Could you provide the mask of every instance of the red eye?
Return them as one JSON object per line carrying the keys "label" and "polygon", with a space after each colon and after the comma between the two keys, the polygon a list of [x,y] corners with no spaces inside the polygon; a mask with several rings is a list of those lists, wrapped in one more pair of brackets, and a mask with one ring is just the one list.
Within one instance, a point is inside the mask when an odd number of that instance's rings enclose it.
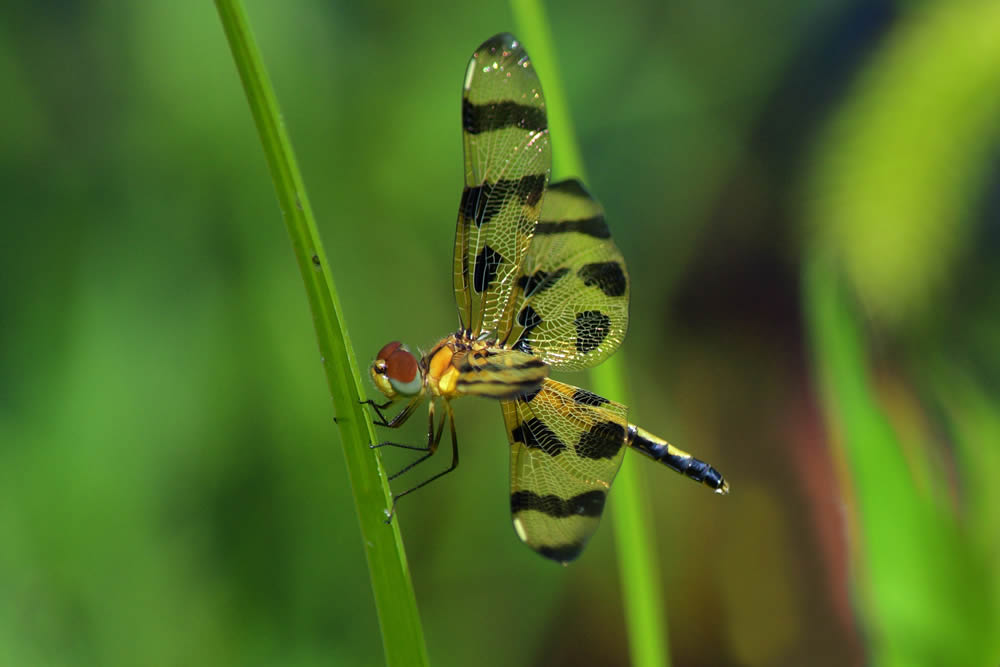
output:
{"label": "red eye", "polygon": [[[396,346],[391,352],[388,357],[380,357],[386,361],[387,367],[386,375],[391,379],[403,383],[410,383],[415,379],[418,373],[418,366],[415,357],[407,350],[401,347],[396,342]],[[391,344],[382,349],[384,350],[394,344]]]}
{"label": "red eye", "polygon": [[402,344],[398,341],[394,341],[387,344],[380,350],[376,356],[377,360],[387,361],[393,352],[400,348]]}

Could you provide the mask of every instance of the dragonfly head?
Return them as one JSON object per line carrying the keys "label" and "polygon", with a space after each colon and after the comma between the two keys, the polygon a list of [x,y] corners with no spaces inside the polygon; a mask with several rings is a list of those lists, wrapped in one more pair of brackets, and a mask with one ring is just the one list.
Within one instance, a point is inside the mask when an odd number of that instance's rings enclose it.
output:
{"label": "dragonfly head", "polygon": [[400,396],[410,397],[419,394],[423,386],[423,376],[416,358],[405,345],[397,341],[393,341],[384,346],[378,353],[370,369],[371,376],[376,387],[389,399],[394,399]]}

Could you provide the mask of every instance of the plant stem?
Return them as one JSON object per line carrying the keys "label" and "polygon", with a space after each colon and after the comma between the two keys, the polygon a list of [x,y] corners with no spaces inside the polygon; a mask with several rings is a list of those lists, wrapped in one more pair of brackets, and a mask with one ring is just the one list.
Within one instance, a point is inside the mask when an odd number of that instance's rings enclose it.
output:
{"label": "plant stem", "polygon": [[[614,485],[614,501],[609,505],[613,515],[632,665],[650,667],[670,664],[667,642],[667,621],[658,566],[659,560],[643,500],[646,496],[639,470],[626,459]],[[536,0],[510,0],[519,30],[519,36],[527,46],[545,92],[548,123],[552,136],[554,171],[560,179],[576,177],[586,182],[586,176],[556,62],[551,32],[543,6]],[[593,388],[599,393],[627,403],[624,378],[624,355],[620,352],[591,371]]]}
{"label": "plant stem", "polygon": [[371,417],[360,403],[361,391],[360,376],[343,320],[339,301],[304,186],[271,84],[240,0],[216,0],[216,4],[260,137],[281,210],[304,283],[320,349],[320,356],[335,409],[357,513],[382,635],[386,663],[390,665],[426,665],[428,661],[423,633],[398,524],[387,526],[383,522],[391,496],[385,476],[368,445],[376,440]]}

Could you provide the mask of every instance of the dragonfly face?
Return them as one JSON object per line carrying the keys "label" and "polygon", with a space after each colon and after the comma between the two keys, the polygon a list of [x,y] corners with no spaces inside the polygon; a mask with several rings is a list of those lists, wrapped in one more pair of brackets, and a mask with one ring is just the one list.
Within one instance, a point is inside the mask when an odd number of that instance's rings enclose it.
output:
{"label": "dragonfly face", "polygon": [[376,387],[390,400],[395,400],[398,396],[409,397],[418,395],[422,390],[424,383],[424,379],[421,367],[417,360],[405,345],[397,341],[393,341],[384,346],[378,353],[370,369],[371,376]]}
{"label": "dragonfly face", "polygon": [[393,498],[393,510],[399,498],[454,470],[459,460],[452,400],[468,395],[498,401],[510,450],[510,508],[516,536],[542,556],[564,564],[578,557],[597,528],[608,492],[628,447],[724,495],[730,486],[716,469],[628,421],[627,407],[580,388],[550,379],[549,369],[582,370],[599,364],[620,346],[627,330],[630,283],[624,258],[614,243],[602,207],[577,179],[550,183],[551,155],[545,100],[538,77],[524,48],[511,34],[499,34],[483,43],[472,55],[464,78],[461,120],[465,159],[465,183],[459,203],[451,272],[459,320],[458,331],[442,339],[419,361],[399,342],[388,343],[379,353],[370,371],[375,385],[389,400],[407,399],[406,407],[389,419],[381,411],[388,406],[368,401],[382,427],[400,427],[425,399],[429,398],[426,447],[387,442],[375,444],[422,452],[422,456],[388,478],[393,479],[433,455],[448,430],[452,448],[451,466]]}

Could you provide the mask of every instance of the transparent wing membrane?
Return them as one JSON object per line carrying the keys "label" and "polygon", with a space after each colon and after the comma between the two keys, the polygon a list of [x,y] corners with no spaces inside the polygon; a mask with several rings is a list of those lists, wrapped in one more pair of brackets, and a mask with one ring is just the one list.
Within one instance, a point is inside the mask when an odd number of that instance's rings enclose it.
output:
{"label": "transparent wing membrane", "polygon": [[627,424],[627,408],[579,388],[547,379],[538,391],[501,404],[511,448],[511,509],[515,530],[520,539],[542,555],[560,562],[567,562],[577,557],[599,524],[607,493],[624,456]]}
{"label": "transparent wing membrane", "polygon": [[542,216],[515,287],[514,325],[507,339],[508,345],[539,356],[551,366],[568,369],[579,369],[596,365],[612,354],[623,341],[628,326],[629,280],[623,257],[612,239],[600,204],[592,198],[579,181],[568,180],[550,186],[545,199]]}
{"label": "transparent wing membrane", "polygon": [[513,35],[501,34],[488,40],[475,51],[468,67],[464,85],[462,116],[465,165],[465,185],[459,207],[454,255],[454,289],[462,325],[475,336],[484,331],[503,335],[510,326],[511,314],[510,296],[539,217],[551,167],[551,155],[544,99],[539,81],[527,53]]}

